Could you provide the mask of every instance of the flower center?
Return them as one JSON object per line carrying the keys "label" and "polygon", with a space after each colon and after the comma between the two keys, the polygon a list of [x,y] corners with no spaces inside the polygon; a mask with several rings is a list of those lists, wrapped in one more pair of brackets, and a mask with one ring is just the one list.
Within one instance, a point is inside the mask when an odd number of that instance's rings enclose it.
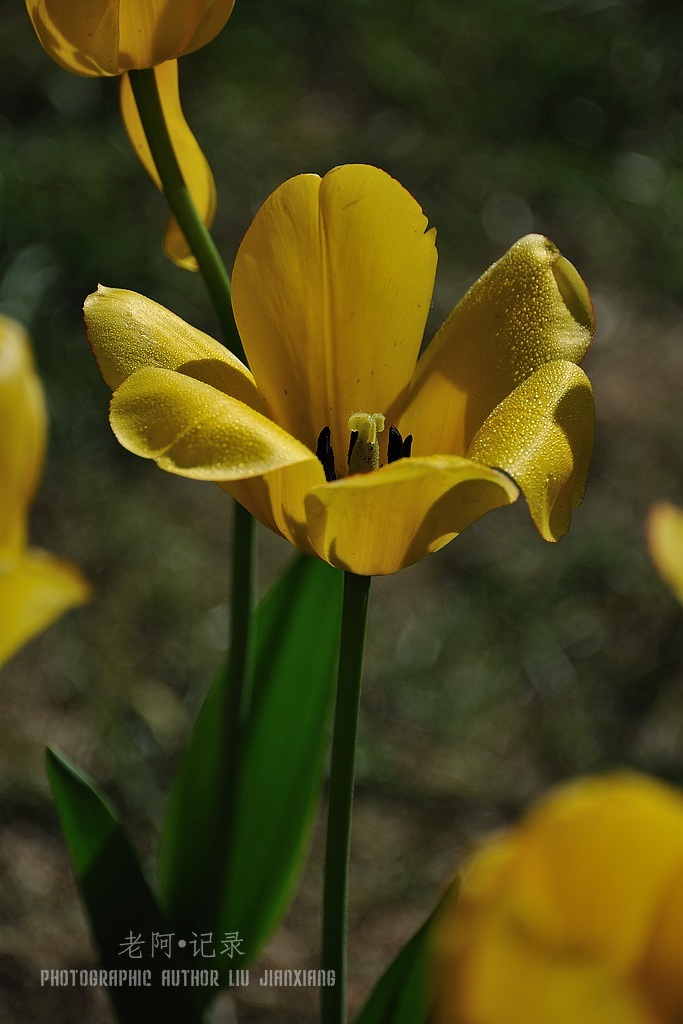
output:
{"label": "flower center", "polygon": [[[366,473],[378,469],[380,465],[380,447],[377,435],[385,429],[385,416],[379,412],[371,414],[360,412],[351,415],[348,421],[350,440],[347,459],[349,474]],[[326,480],[330,482],[337,479],[330,427],[326,425],[320,433],[317,444],[316,454],[324,469]],[[390,425],[387,449],[387,458],[389,463],[410,456],[413,437],[409,434],[404,440],[397,428]]]}

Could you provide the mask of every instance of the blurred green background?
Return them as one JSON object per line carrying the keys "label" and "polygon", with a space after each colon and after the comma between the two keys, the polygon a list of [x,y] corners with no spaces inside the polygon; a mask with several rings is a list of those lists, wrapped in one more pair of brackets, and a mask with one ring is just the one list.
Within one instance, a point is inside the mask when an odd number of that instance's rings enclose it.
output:
{"label": "blurred green background", "polygon": [[[381,165],[413,192],[438,230],[440,261],[429,334],[478,275],[518,237],[531,230],[547,233],[584,275],[594,296],[599,332],[584,366],[594,383],[598,420],[595,456],[586,499],[563,542],[548,546],[537,536],[522,501],[475,524],[444,551],[399,574],[373,582],[360,748],[352,878],[351,1002],[357,1006],[388,959],[427,913],[471,840],[514,815],[546,786],[573,775],[628,765],[683,784],[682,611],[654,573],[645,550],[644,521],[649,504],[663,497],[683,504],[683,67],[683,10],[658,0],[355,0],[325,6],[312,0],[239,0],[227,28],[213,44],[181,62],[185,112],[212,164],[220,191],[215,237],[229,267],[250,219],[270,190],[290,175],[356,161]],[[0,309],[28,324],[52,411],[50,447],[44,482],[32,513],[32,542],[78,562],[94,585],[95,600],[25,648],[2,672],[0,731],[0,1016],[3,1021],[109,1022],[106,1003],[87,991],[40,990],[39,968],[89,964],[92,955],[43,775],[43,745],[56,743],[105,787],[149,858],[179,749],[226,643],[231,501],[218,488],[168,476],[119,448],[107,426],[107,394],[85,341],[80,308],[98,282],[140,290],[212,334],[216,326],[200,279],[170,266],[159,251],[166,209],[132,154],[119,120],[117,81],[72,78],[42,53],[21,2],[4,8],[0,44]],[[264,955],[265,966],[314,966],[317,947],[320,855],[318,834],[304,883],[287,921]],[[261,989],[242,996],[235,1019],[226,1003],[215,1020],[303,1022],[315,1020],[315,997]],[[291,555],[286,543],[262,531],[260,577],[264,588]]]}

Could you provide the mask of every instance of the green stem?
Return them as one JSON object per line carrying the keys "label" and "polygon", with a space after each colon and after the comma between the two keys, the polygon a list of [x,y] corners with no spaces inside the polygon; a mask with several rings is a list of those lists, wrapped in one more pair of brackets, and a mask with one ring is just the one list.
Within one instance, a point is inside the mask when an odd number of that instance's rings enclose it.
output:
{"label": "green stem", "polygon": [[[230,844],[243,725],[249,713],[252,666],[252,612],[254,600],[255,533],[254,518],[236,502],[233,528],[231,608],[230,613],[230,648],[227,666],[228,680],[222,718],[224,763],[221,767],[225,811],[215,840],[227,857]],[[246,359],[232,313],[230,280],[213,240],[197,211],[177,161],[164,117],[153,68],[129,72],[132,89],[147,141],[158,172],[168,204],[196,258],[225,340],[231,350],[246,364]]]}
{"label": "green stem", "polygon": [[347,900],[350,839],[356,756],[356,747],[370,578],[345,572],[340,654],[330,775],[323,913],[322,968],[335,973],[335,985],[321,988],[321,1024],[344,1024],[346,1018]]}
{"label": "green stem", "polygon": [[168,204],[196,258],[217,316],[227,347],[244,362],[245,355],[232,313],[230,279],[213,240],[197,211],[178,164],[163,114],[154,69],[143,69],[129,72],[132,89],[145,134],[159,175]]}

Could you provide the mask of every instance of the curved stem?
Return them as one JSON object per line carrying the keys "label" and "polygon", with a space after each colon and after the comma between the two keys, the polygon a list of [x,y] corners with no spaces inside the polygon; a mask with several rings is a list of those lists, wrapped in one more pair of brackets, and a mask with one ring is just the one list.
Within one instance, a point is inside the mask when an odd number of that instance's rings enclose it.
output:
{"label": "curved stem", "polygon": [[361,689],[363,658],[370,584],[370,578],[345,572],[341,640],[329,788],[329,799],[324,884],[322,966],[325,971],[334,971],[335,985],[321,988],[321,1024],[344,1024],[346,1016],[347,900],[350,839],[356,755],[357,732]]}
{"label": "curved stem", "polygon": [[[153,68],[129,72],[130,82],[147,141],[160,177],[166,199],[197,261],[227,346],[246,364],[246,359],[232,313],[230,279],[211,236],[198,213],[177,161],[165,120]],[[227,670],[230,684],[226,687],[227,701],[223,714],[226,792],[225,830],[219,840],[227,847],[230,841],[231,818],[243,723],[248,716],[251,686],[252,614],[254,599],[255,521],[242,505],[235,503],[232,550],[232,576],[230,626],[230,646]]]}
{"label": "curved stem", "polygon": [[130,82],[144,130],[163,188],[166,199],[197,261],[217,316],[226,345],[245,363],[245,355],[232,313],[230,279],[213,240],[197,211],[178,164],[163,114],[154,69],[143,69],[129,72]]}

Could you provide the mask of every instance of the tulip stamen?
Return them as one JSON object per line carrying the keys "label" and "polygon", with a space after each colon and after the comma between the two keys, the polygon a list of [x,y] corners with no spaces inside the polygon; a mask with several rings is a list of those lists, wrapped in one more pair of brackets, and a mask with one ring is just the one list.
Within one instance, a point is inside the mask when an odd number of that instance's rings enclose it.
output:
{"label": "tulip stamen", "polygon": [[348,465],[350,474],[370,472],[379,468],[380,451],[377,435],[384,430],[385,418],[381,413],[369,414],[361,412],[350,415],[348,422],[348,426],[351,433],[351,440],[349,448]]}
{"label": "tulip stamen", "polygon": [[317,440],[316,455],[323,467],[325,474],[326,481],[329,482],[336,480],[335,462],[333,450],[331,444],[331,431],[329,426],[325,426],[321,431]]}
{"label": "tulip stamen", "polygon": [[[347,461],[350,474],[372,472],[380,467],[380,454],[378,434],[384,431],[385,417],[381,414],[354,413],[350,416],[348,422],[350,433]],[[326,481],[331,483],[337,479],[334,453],[331,443],[331,428],[327,426],[321,430],[317,440],[316,455],[324,469]],[[387,453],[387,462],[391,463],[403,458],[410,457],[413,439],[412,433],[404,438],[397,428],[391,424],[389,431]]]}
{"label": "tulip stamen", "polygon": [[412,434],[407,435],[403,440],[401,433],[395,426],[391,425],[389,429],[389,433],[387,454],[388,464],[400,459],[410,457],[412,448],[413,436]]}

